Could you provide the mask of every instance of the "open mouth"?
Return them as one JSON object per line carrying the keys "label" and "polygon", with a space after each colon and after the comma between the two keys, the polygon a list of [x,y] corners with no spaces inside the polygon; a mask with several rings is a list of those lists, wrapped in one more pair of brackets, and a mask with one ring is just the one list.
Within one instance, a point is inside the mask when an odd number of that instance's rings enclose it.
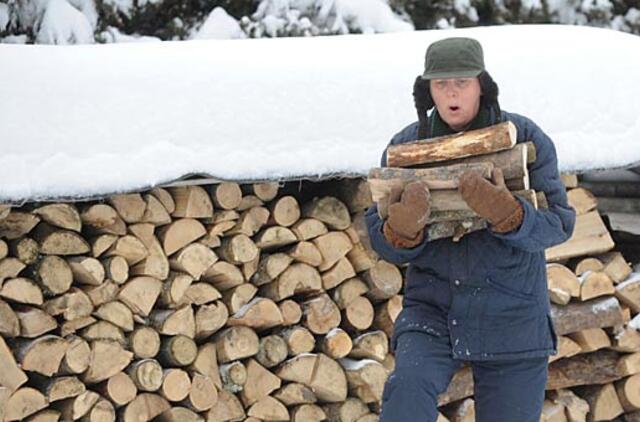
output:
{"label": "open mouth", "polygon": [[450,106],[449,109],[454,112],[459,110],[461,108],[457,106]]}

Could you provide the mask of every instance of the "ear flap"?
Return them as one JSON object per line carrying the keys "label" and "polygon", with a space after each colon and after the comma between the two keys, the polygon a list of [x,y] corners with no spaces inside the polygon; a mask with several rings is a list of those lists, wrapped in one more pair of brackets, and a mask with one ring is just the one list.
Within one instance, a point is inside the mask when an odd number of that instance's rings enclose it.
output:
{"label": "ear flap", "polygon": [[426,138],[427,132],[427,111],[435,106],[430,93],[429,85],[429,81],[424,79],[420,76],[418,76],[415,81],[413,87],[414,104],[418,115],[419,122],[418,139],[422,139]]}
{"label": "ear flap", "polygon": [[499,102],[498,100],[499,90],[497,83],[493,80],[489,73],[484,70],[478,77],[482,92],[481,101],[482,106],[488,109],[494,109],[496,113],[497,122],[501,122],[501,112]]}

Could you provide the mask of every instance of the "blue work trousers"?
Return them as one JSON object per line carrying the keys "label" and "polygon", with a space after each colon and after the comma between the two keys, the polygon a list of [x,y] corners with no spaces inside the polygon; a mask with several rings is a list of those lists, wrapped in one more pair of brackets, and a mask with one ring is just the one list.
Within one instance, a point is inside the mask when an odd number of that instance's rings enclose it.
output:
{"label": "blue work trousers", "polygon": [[[409,331],[399,335],[395,352],[396,366],[384,385],[380,422],[437,422],[437,396],[446,390],[454,373],[463,365],[464,361],[453,359],[449,336],[434,336],[423,332]],[[547,379],[548,357],[511,360],[470,362],[473,373],[476,422],[539,422],[544,400],[544,392]]]}

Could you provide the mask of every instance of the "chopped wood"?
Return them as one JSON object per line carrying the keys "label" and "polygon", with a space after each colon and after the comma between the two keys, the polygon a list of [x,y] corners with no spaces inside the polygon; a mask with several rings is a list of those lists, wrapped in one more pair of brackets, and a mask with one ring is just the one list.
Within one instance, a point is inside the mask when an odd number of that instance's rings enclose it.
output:
{"label": "chopped wood", "polygon": [[302,311],[300,305],[296,302],[290,299],[286,299],[278,303],[278,306],[281,312],[283,320],[282,325],[284,326],[288,326],[296,324],[301,320],[302,316]]}
{"label": "chopped wood", "polygon": [[235,264],[241,264],[252,261],[258,256],[259,250],[255,243],[246,235],[242,234],[239,234],[223,239],[221,247],[217,249],[217,253],[226,261]]}
{"label": "chopped wood", "polygon": [[98,286],[93,286],[84,288],[83,291],[87,294],[91,301],[94,307],[98,307],[103,304],[116,300],[119,290],[118,285],[114,283],[110,280],[107,281]]}
{"label": "chopped wood", "polygon": [[101,262],[94,258],[78,256],[79,257],[71,257],[67,259],[69,265],[73,274],[74,280],[79,283],[89,285],[100,285],[105,280],[105,271]]}
{"label": "chopped wood", "polygon": [[571,303],[565,306],[561,306],[551,305],[551,314],[557,335],[562,335],[579,331],[591,328],[598,328],[611,327],[622,323],[622,314],[620,304],[616,298],[610,297],[605,297],[582,303]]}
{"label": "chopped wood", "polygon": [[624,376],[634,375],[635,374],[640,373],[640,352],[634,352],[636,353],[626,354],[621,356],[617,364],[617,371]]}
{"label": "chopped wood", "polygon": [[389,341],[387,336],[383,331],[377,330],[375,331],[371,331],[360,335],[353,340],[353,347],[349,355],[350,358],[357,359],[372,359],[382,363],[389,352],[388,345]]}
{"label": "chopped wood", "polygon": [[549,398],[555,403],[561,404],[565,409],[565,413],[567,418],[567,422],[585,422],[587,413],[589,412],[589,404],[584,400],[574,394],[571,390],[565,389],[560,389],[547,392]]}
{"label": "chopped wood", "polygon": [[345,233],[333,231],[313,239],[312,241],[320,251],[323,258],[322,262],[318,268],[320,271],[324,271],[330,268],[343,257],[352,249],[353,245],[349,237]]}
{"label": "chopped wood", "polygon": [[341,319],[340,310],[325,292],[300,304],[303,312],[302,324],[306,327],[313,333],[319,335],[328,333],[331,329],[339,326]]}
{"label": "chopped wood", "polygon": [[153,392],[159,390],[163,382],[163,368],[155,359],[144,359],[133,363],[128,367],[127,372],[129,376],[136,386],[139,391]]}
{"label": "chopped wood", "polygon": [[516,144],[516,129],[512,122],[505,122],[489,127],[430,139],[426,141],[418,141],[401,145],[392,145],[387,148],[387,166],[392,167],[407,167],[413,165],[444,161],[453,159],[485,154],[513,148]]}
{"label": "chopped wood", "polygon": [[344,358],[339,360],[340,364],[344,369],[348,384],[349,391],[364,402],[367,403],[377,402],[381,400],[384,384],[388,376],[388,372],[379,362],[369,359],[356,360]]}
{"label": "chopped wood", "polygon": [[195,317],[196,329],[195,338],[199,340],[210,336],[215,333],[227,323],[229,315],[227,306],[220,302],[215,302],[211,304],[200,306],[196,312]]}
{"label": "chopped wood", "polygon": [[321,353],[315,354],[310,353],[296,356],[284,362],[279,368],[276,374],[283,380],[302,383],[310,388],[319,400],[327,402],[340,402],[345,400],[347,395],[347,381],[345,373],[341,366],[334,360]]}
{"label": "chopped wood", "polygon": [[635,313],[640,312],[640,277],[633,276],[619,284],[615,288],[615,294],[617,298],[625,304],[629,306]]}
{"label": "chopped wood", "polygon": [[[552,299],[560,295],[568,299],[572,297],[580,297],[580,282],[574,273],[564,265],[557,263],[549,263],[546,267],[547,278],[548,282],[548,288]],[[554,300],[554,303],[567,304],[569,300],[563,301],[564,300],[559,301]]]}
{"label": "chopped wood", "polygon": [[228,319],[227,324],[231,326],[241,325],[250,327],[257,331],[261,331],[270,328],[281,325],[283,320],[279,309],[276,303],[269,299],[261,297],[256,297],[240,309]]}
{"label": "chopped wood", "polygon": [[97,402],[86,415],[81,418],[81,422],[115,422],[116,416],[114,407],[112,403],[104,398],[100,398]]}
{"label": "chopped wood", "polygon": [[225,235],[242,234],[248,236],[252,236],[255,234],[268,222],[270,213],[268,209],[260,206],[254,206],[242,212],[238,220],[232,228],[225,232]]}
{"label": "chopped wood", "polygon": [[63,338],[52,335],[45,335],[33,340],[22,340],[17,343],[15,348],[17,357],[21,364],[22,369],[28,371],[36,372],[49,377],[57,372],[67,349],[68,343]]}
{"label": "chopped wood", "polygon": [[278,225],[286,227],[291,226],[299,220],[301,213],[300,207],[297,200],[292,196],[288,195],[280,198],[270,203],[269,208],[271,216],[269,223],[273,225]]}
{"label": "chopped wood", "polygon": [[184,335],[176,335],[161,339],[161,346],[158,358],[165,365],[172,367],[182,367],[190,365],[195,361],[198,351],[197,346],[194,340]]}
{"label": "chopped wood", "polygon": [[211,196],[216,206],[225,210],[231,210],[237,207],[240,203],[242,197],[242,193],[240,187],[237,183],[229,182],[224,182],[211,187]]}
{"label": "chopped wood", "polygon": [[373,323],[373,327],[382,330],[390,339],[392,336],[395,320],[402,309],[402,295],[395,295],[385,302],[377,306]]}
{"label": "chopped wood", "polygon": [[267,368],[271,368],[277,365],[286,359],[288,354],[288,347],[286,341],[278,335],[273,334],[267,336],[261,337],[259,341],[259,350],[255,357],[256,360],[263,366]]}
{"label": "chopped wood", "polygon": [[290,255],[283,253],[275,253],[261,256],[257,270],[251,279],[251,281],[254,285],[259,286],[267,283],[273,280],[286,270],[293,260],[293,259]]}
{"label": "chopped wood", "polygon": [[40,253],[50,255],[80,255],[89,253],[91,249],[88,243],[79,233],[68,230],[56,228],[45,223],[40,223],[33,232],[33,238],[39,243]]}
{"label": "chopped wood", "polygon": [[302,210],[302,216],[309,218],[313,218],[319,220],[331,229],[338,230],[345,230],[351,225],[351,219],[349,211],[346,205],[338,199],[332,196],[326,196],[321,198],[315,198],[311,201],[303,205]]}
{"label": "chopped wood", "polygon": [[602,296],[608,296],[614,294],[616,290],[612,281],[606,273],[599,271],[594,272],[587,272],[580,276],[581,287],[580,298],[583,301]]}
{"label": "chopped wood", "polygon": [[580,392],[581,397],[588,402],[590,409],[588,416],[588,421],[609,421],[613,419],[624,412],[621,404],[616,393],[616,390],[613,384],[610,383],[602,385],[597,385],[584,387]]}
{"label": "chopped wood", "polygon": [[99,340],[110,340],[115,341],[122,345],[126,343],[124,331],[119,327],[107,321],[98,321],[83,329],[80,333],[83,338],[88,341]]}
{"label": "chopped wood", "polygon": [[11,395],[6,404],[4,410],[4,421],[8,422],[15,421],[21,421],[28,416],[33,414],[47,406],[47,401],[44,395],[34,388],[24,387],[16,391]]}
{"label": "chopped wood", "polygon": [[158,199],[154,196],[150,194],[143,195],[146,206],[141,222],[146,223],[150,223],[157,226],[163,225],[171,223],[171,217],[166,209]]}
{"label": "chopped wood", "polygon": [[175,310],[154,310],[151,314],[149,318],[152,326],[157,329],[160,334],[165,335],[176,335],[180,334],[194,339],[196,329],[195,316],[191,305],[185,305]]}
{"label": "chopped wood", "polygon": [[241,392],[247,380],[247,370],[244,364],[240,361],[234,361],[220,366],[220,375],[223,387],[226,390],[235,393]]}
{"label": "chopped wood", "polygon": [[[108,229],[115,226],[120,218],[116,210],[108,204],[97,203],[97,204],[90,205],[84,208],[80,214],[81,222],[85,225],[97,230]],[[111,233],[114,234],[121,234],[119,233]]]}
{"label": "chopped wood", "polygon": [[283,273],[278,276],[276,280],[261,286],[259,291],[259,295],[271,299],[275,301],[279,301],[295,295],[305,295],[322,292],[322,279],[317,269],[306,264],[300,263],[289,265]]}
{"label": "chopped wood", "polygon": [[293,326],[281,330],[277,333],[287,342],[288,352],[289,356],[294,356],[310,352],[315,348],[315,338],[311,332],[307,328],[300,326]]}
{"label": "chopped wood", "polygon": [[632,268],[620,252],[616,251],[599,256],[599,258],[604,266],[603,271],[612,279],[615,284],[622,282],[630,276],[632,272]]}
{"label": "chopped wood", "polygon": [[344,281],[351,278],[356,276],[355,270],[348,259],[348,258],[342,256],[335,265],[328,270],[322,273],[321,278],[322,278],[323,288],[327,290],[331,289],[337,286]]}
{"label": "chopped wood", "polygon": [[160,337],[157,331],[149,327],[144,326],[140,326],[133,331],[129,337],[129,343],[131,350],[137,358],[144,359],[152,358],[156,356],[160,349]]}
{"label": "chopped wood", "polygon": [[111,234],[101,234],[90,239],[92,257],[98,258],[112,246],[118,238],[118,236]]}
{"label": "chopped wood", "polygon": [[[19,325],[18,330],[13,336],[19,335],[24,338],[35,338],[40,336],[57,328],[57,323],[55,319],[45,312],[37,308],[27,307],[19,308],[13,315],[3,312],[1,305],[0,308],[0,325],[10,323],[12,322],[11,317],[19,319]],[[5,303],[0,301],[0,305],[5,304],[3,305],[9,306]],[[8,319],[5,320],[5,314]]]}
{"label": "chopped wood", "polygon": [[160,394],[169,401],[174,402],[178,402],[183,400],[188,396],[191,389],[191,380],[187,372],[181,369],[172,368],[164,370],[162,384],[160,391]]}
{"label": "chopped wood", "polygon": [[174,254],[169,261],[171,269],[189,274],[194,280],[199,280],[206,270],[218,260],[217,256],[210,248],[198,243],[192,243]]}
{"label": "chopped wood", "polygon": [[299,404],[312,403],[318,402],[316,396],[310,388],[300,383],[294,382],[285,385],[272,394],[272,396],[280,401],[287,406],[291,406]]}
{"label": "chopped wood", "polygon": [[169,263],[159,240],[153,234],[153,225],[142,223],[129,227],[130,232],[136,236],[144,244],[148,251],[148,255],[143,261],[132,267],[129,271],[131,275],[145,275],[154,277],[162,280],[168,277],[169,271]]}
{"label": "chopped wood", "polygon": [[617,366],[618,358],[618,354],[610,350],[604,349],[591,353],[579,354],[570,358],[566,358],[555,361],[549,365],[548,378],[546,389],[551,390],[583,385],[602,384],[615,381],[624,377],[618,371]]}
{"label": "chopped wood", "polygon": [[91,350],[87,341],[80,337],[73,335],[66,337],[66,339],[68,346],[59,369],[59,373],[66,374],[80,374],[86,371],[90,364],[91,358]]}
{"label": "chopped wood", "polygon": [[179,303],[179,305],[185,304],[202,305],[208,304],[223,297],[221,294],[216,288],[209,284],[201,282],[203,283],[195,283],[190,285],[187,289]]}
{"label": "chopped wood", "polygon": [[348,397],[345,401],[336,403],[323,404],[323,408],[329,421],[355,421],[369,413],[369,407],[359,399],[354,397]]}
{"label": "chopped wood", "polygon": [[172,214],[175,210],[175,203],[171,195],[168,190],[158,187],[157,187],[150,190],[150,194],[156,197],[162,204],[169,214]]}
{"label": "chopped wood", "polygon": [[318,422],[326,420],[326,415],[320,406],[312,404],[304,404],[293,407],[290,413],[290,417],[292,422],[301,422],[305,421],[314,422]]}
{"label": "chopped wood", "polygon": [[331,358],[336,360],[347,356],[352,351],[353,345],[351,337],[341,328],[334,328],[327,333],[322,340],[320,347],[322,352]]}
{"label": "chopped wood", "polygon": [[13,278],[17,277],[20,273],[26,266],[26,265],[19,260],[11,257],[7,257],[0,260],[0,287],[6,278]]}
{"label": "chopped wood", "polygon": [[568,337],[579,345],[583,353],[593,352],[594,351],[611,346],[611,342],[605,331],[601,328],[592,328],[573,333],[568,334]]}
{"label": "chopped wood", "polygon": [[0,367],[3,369],[0,372],[0,385],[6,387],[12,391],[16,390],[28,380],[26,375],[17,363],[13,354],[1,336],[0,339]]}
{"label": "chopped wood", "polygon": [[546,249],[545,253],[547,261],[553,262],[577,256],[596,254],[606,252],[614,247],[614,243],[605,225],[597,211],[593,211],[576,217],[576,222],[573,234],[569,240],[559,245]]}
{"label": "chopped wood", "polygon": [[367,284],[369,290],[366,294],[368,298],[375,302],[379,302],[390,298],[399,293],[402,288],[402,275],[396,266],[383,260],[379,260],[376,265],[362,274],[362,278]]}
{"label": "chopped wood", "polygon": [[240,394],[240,398],[246,408],[257,402],[264,397],[268,396],[272,392],[281,387],[281,379],[272,373],[253,359],[248,359],[246,366],[247,372],[247,378],[243,388]]}
{"label": "chopped wood", "polygon": [[160,415],[154,419],[154,421],[161,422],[204,422],[204,418],[195,412],[191,410],[184,407],[172,407],[165,411]]}
{"label": "chopped wood", "polygon": [[258,353],[259,349],[259,340],[254,330],[248,327],[242,326],[230,327],[216,334],[215,339],[218,361],[221,363],[226,363],[235,360],[252,356]]}
{"label": "chopped wood", "polygon": [[61,228],[80,232],[82,227],[82,222],[77,209],[73,204],[65,203],[55,203],[39,207],[33,210],[33,213],[41,217],[42,220],[54,226]]}
{"label": "chopped wood", "polygon": [[[0,335],[7,337],[16,337],[20,335],[21,329],[21,325],[24,324],[25,328],[24,328],[27,332],[32,334],[34,333],[32,321],[33,321],[30,317],[30,309],[36,309],[34,308],[29,308],[21,313],[24,315],[25,322],[23,323],[21,318],[19,319],[20,314],[16,314],[9,304],[1,300],[0,301]],[[43,327],[41,326],[49,327],[51,324],[42,324],[41,319],[39,318],[34,321],[37,321],[37,327]],[[53,321],[54,328],[58,325]],[[31,337],[27,334],[26,337]]]}
{"label": "chopped wood", "polygon": [[10,240],[19,238],[31,232],[34,227],[40,222],[40,217],[31,213],[29,213],[12,210],[7,217],[0,220],[0,237]]}
{"label": "chopped wood", "polygon": [[140,194],[137,193],[125,194],[114,195],[106,199],[113,206],[123,220],[127,223],[136,223],[142,221],[146,207],[146,203]]}
{"label": "chopped wood", "polygon": [[342,313],[342,319],[344,327],[354,331],[363,331],[367,329],[372,325],[374,317],[374,308],[370,301],[365,296],[359,296],[349,303]]}
{"label": "chopped wood", "polygon": [[158,236],[167,257],[171,255],[185,246],[205,235],[206,231],[203,225],[197,220],[189,218],[181,218],[183,219],[174,220],[171,224],[164,226],[159,229]]}
{"label": "chopped wood", "polygon": [[261,207],[265,203],[255,195],[246,195],[242,197],[239,205],[236,208],[236,210],[241,211],[245,211],[252,208],[257,207]]}
{"label": "chopped wood", "polygon": [[42,385],[42,389],[46,395],[47,399],[49,403],[78,396],[86,391],[85,385],[75,376],[68,376],[64,377],[47,378]]}
{"label": "chopped wood", "polygon": [[194,185],[189,186],[181,186],[168,188],[175,205],[175,209],[171,212],[171,216],[177,218],[209,218],[213,217],[213,206],[211,198],[206,190],[200,186]]}
{"label": "chopped wood", "polygon": [[144,260],[149,254],[148,250],[142,242],[136,237],[132,235],[126,235],[119,238],[104,254],[105,257],[118,256],[122,256],[126,260],[128,265],[132,266]]}
{"label": "chopped wood", "polygon": [[640,409],[640,374],[636,374],[615,383],[615,389],[619,400],[625,412],[632,412]]}
{"label": "chopped wood", "polygon": [[354,277],[339,284],[331,293],[332,298],[338,307],[343,310],[355,299],[365,294],[369,289],[365,283],[360,278]]}
{"label": "chopped wood", "polygon": [[587,271],[592,272],[602,271],[604,269],[604,265],[599,259],[592,257],[588,257],[586,258],[577,258],[573,263],[574,272],[578,276],[584,275]]}
{"label": "chopped wood", "polygon": [[578,187],[579,188],[572,189],[567,192],[567,196],[568,202],[571,207],[575,209],[577,215],[582,215],[587,213],[596,209],[598,205],[598,200],[591,192],[586,189]]}
{"label": "chopped wood", "polygon": [[582,352],[582,347],[568,336],[558,336],[558,353],[549,357],[549,362],[551,362],[566,357],[570,357]]}
{"label": "chopped wood", "polygon": [[207,412],[207,422],[237,421],[242,420],[246,421],[246,415],[243,407],[236,395],[226,391],[227,390],[220,390],[218,394],[218,399],[212,408]]}
{"label": "chopped wood", "polygon": [[126,331],[132,331],[134,327],[133,315],[127,306],[118,301],[113,301],[101,305],[94,313],[95,316],[103,320],[110,322]]}
{"label": "chopped wood", "polygon": [[621,352],[640,352],[640,333],[634,328],[628,326],[620,327],[614,327],[612,336],[611,337],[611,349]]}
{"label": "chopped wood", "polygon": [[316,267],[320,266],[322,262],[322,256],[319,250],[313,243],[306,241],[301,241],[294,246],[288,250],[288,254],[295,260],[293,261],[304,263]]}
{"label": "chopped wood", "polygon": [[63,315],[64,319],[69,321],[91,315],[94,309],[93,303],[87,294],[83,291],[77,288],[73,287],[65,294],[49,300],[44,304],[43,309],[52,316]]}
{"label": "chopped wood", "polygon": [[99,391],[113,403],[115,407],[121,407],[132,401],[137,396],[137,389],[134,383],[126,373],[122,372],[118,372],[103,383],[98,387]]}
{"label": "chopped wood", "polygon": [[164,412],[170,409],[170,405],[168,401],[159,395],[151,393],[144,393],[135,397],[135,399],[128,403],[122,412],[121,417],[122,422],[127,422],[150,421]]}
{"label": "chopped wood", "polygon": [[73,273],[67,261],[57,256],[51,255],[43,258],[40,262],[36,264],[36,268],[34,272],[34,278],[44,289],[45,294],[50,295],[58,295],[67,292],[73,283]]}
{"label": "chopped wood", "polygon": [[121,345],[116,342],[107,340],[96,340],[91,343],[91,356],[89,366],[87,370],[82,376],[82,380],[86,383],[91,384],[100,382],[105,380],[120,372],[130,364],[134,354],[123,349]]}
{"label": "chopped wood", "polygon": [[138,276],[129,280],[119,292],[118,299],[130,308],[134,313],[145,316],[149,315],[162,289],[162,282],[154,277],[144,276]]}
{"label": "chopped wood", "polygon": [[313,218],[302,218],[291,227],[292,230],[300,241],[307,241],[328,233],[328,229],[326,225],[321,221],[317,219]]}
{"label": "chopped wood", "polygon": [[560,176],[562,183],[566,186],[564,187],[568,189],[577,188],[578,186],[578,179],[577,174],[573,173],[561,173]]}
{"label": "chopped wood", "polygon": [[170,308],[174,308],[181,304],[187,304],[183,300],[186,293],[193,281],[193,277],[187,274],[176,272],[170,272],[168,278],[164,281],[161,293],[158,301],[163,305]]}
{"label": "chopped wood", "polygon": [[251,406],[247,412],[248,415],[256,418],[259,420],[282,421],[290,421],[290,415],[286,407],[276,399],[270,396],[265,396]]}
{"label": "chopped wood", "polygon": [[[17,258],[25,264],[29,265],[35,263],[39,257],[40,251],[39,244],[33,239],[27,237],[23,237],[12,241],[11,240],[8,247],[13,257]],[[7,248],[7,244],[3,242],[4,246],[1,251],[0,256],[3,255],[2,258],[6,257],[8,253],[6,249]]]}
{"label": "chopped wood", "polygon": [[280,226],[274,226],[261,230],[255,237],[255,245],[259,248],[267,251],[294,243],[297,241],[295,234],[288,228]]}
{"label": "chopped wood", "polygon": [[197,356],[193,364],[189,366],[190,371],[199,373],[212,379],[215,385],[220,389],[222,385],[219,372],[217,357],[216,345],[211,341],[200,346],[198,350]]}
{"label": "chopped wood", "polygon": [[199,374],[195,374],[192,379],[191,389],[188,396],[185,400],[188,406],[197,412],[202,412],[211,409],[215,404],[218,398],[218,394],[215,386],[212,380],[208,377]]}
{"label": "chopped wood", "polygon": [[256,294],[258,289],[252,283],[245,283],[227,290],[222,294],[222,300],[228,308],[230,313],[236,313],[241,308],[252,300]]}

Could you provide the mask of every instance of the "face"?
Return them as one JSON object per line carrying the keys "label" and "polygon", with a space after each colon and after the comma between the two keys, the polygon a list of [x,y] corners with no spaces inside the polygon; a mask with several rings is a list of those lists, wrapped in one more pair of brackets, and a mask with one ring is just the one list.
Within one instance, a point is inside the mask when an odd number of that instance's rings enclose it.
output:
{"label": "face", "polygon": [[452,129],[457,131],[464,130],[475,117],[478,112],[480,104],[481,90],[480,84],[477,77],[470,78],[440,79],[430,80],[430,91],[436,107],[440,116]]}

